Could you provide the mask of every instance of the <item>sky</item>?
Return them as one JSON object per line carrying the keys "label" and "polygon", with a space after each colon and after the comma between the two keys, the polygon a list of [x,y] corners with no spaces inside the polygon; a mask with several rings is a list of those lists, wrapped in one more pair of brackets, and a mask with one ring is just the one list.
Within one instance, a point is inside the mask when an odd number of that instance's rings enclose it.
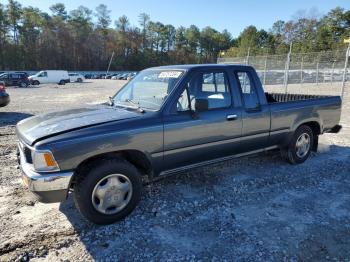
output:
{"label": "sky", "polygon": [[[233,37],[237,37],[244,28],[250,25],[254,25],[259,29],[263,29],[268,30],[276,20],[282,20],[287,21],[303,14],[310,15],[324,15],[331,9],[339,6],[350,10],[350,0],[244,0],[174,0],[170,1],[164,0],[92,0],[85,1],[79,0],[59,0],[55,1],[43,0],[16,0],[24,6],[33,6],[50,13],[49,7],[53,4],[59,2],[64,3],[68,11],[76,8],[81,4],[93,10],[101,3],[105,4],[111,11],[111,17],[114,25],[114,21],[118,19],[121,15],[125,15],[129,18],[131,25],[138,26],[138,15],[143,12],[149,14],[152,21],[159,21],[165,24],[171,24],[176,27],[181,26],[189,27],[192,23],[201,29],[207,26],[210,26],[219,31],[226,29],[231,33]],[[6,4],[7,0],[0,0],[1,3]]]}

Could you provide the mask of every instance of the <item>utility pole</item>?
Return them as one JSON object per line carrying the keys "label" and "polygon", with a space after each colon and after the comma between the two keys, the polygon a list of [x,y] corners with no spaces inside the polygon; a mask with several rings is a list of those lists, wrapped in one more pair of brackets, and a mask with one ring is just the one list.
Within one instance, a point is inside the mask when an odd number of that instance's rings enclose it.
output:
{"label": "utility pole", "polygon": [[248,51],[246,59],[246,65],[249,65],[249,59],[250,51],[250,47],[248,47]]}
{"label": "utility pole", "polygon": [[107,70],[106,75],[107,76],[110,69],[111,63],[114,56],[114,51],[113,51],[111,56]]}
{"label": "utility pole", "polygon": [[346,39],[344,39],[344,43],[348,43],[348,46],[346,51],[346,55],[344,68],[343,75],[342,84],[341,93],[341,97],[343,98],[345,90],[345,86],[347,71],[349,55],[350,55],[350,38]]}
{"label": "utility pole", "polygon": [[300,83],[302,86],[303,82],[303,77],[304,63],[304,57],[302,53],[301,57],[301,61],[300,76]]}
{"label": "utility pole", "polygon": [[266,83],[266,77],[267,65],[267,61],[268,57],[267,52],[266,52],[264,64],[264,68],[263,79],[263,85],[267,84]]}
{"label": "utility pole", "polygon": [[318,85],[318,84],[319,80],[318,82],[319,78],[319,58],[317,58],[316,71],[316,85]]}
{"label": "utility pole", "polygon": [[331,78],[331,86],[333,83],[333,77],[334,73],[335,61],[337,60],[334,60],[332,64]]}
{"label": "utility pole", "polygon": [[288,77],[290,64],[291,58],[292,46],[293,42],[291,42],[290,45],[289,52],[287,56],[287,62],[286,60],[285,70],[284,85],[285,93],[287,93],[288,89],[287,91],[288,85]]}

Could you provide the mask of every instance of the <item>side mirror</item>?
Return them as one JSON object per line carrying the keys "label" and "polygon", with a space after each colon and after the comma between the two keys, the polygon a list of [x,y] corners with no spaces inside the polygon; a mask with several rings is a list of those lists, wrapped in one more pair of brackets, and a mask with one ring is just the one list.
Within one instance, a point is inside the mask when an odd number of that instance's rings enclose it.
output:
{"label": "side mirror", "polygon": [[209,107],[208,104],[208,100],[206,99],[200,98],[196,98],[195,101],[195,110],[196,112],[200,112],[207,111]]}

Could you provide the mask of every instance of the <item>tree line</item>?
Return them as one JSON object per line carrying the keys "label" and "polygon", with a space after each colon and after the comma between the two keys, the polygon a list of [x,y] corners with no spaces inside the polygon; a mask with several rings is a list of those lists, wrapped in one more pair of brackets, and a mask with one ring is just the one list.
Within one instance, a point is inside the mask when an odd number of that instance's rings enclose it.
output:
{"label": "tree line", "polygon": [[350,38],[350,10],[346,10],[340,7],[336,7],[323,16],[315,14],[302,15],[290,21],[284,21],[280,20],[276,21],[268,31],[263,29],[259,30],[254,26],[249,26],[242,31],[238,38],[234,40],[231,48],[225,52],[225,56],[236,57],[246,56],[249,50],[249,55],[284,54],[288,53],[292,42],[292,52],[297,53],[317,52],[341,49],[345,49],[344,39]]}
{"label": "tree line", "polygon": [[226,29],[221,32],[209,26],[201,29],[194,25],[187,27],[180,26],[176,28],[170,24],[152,21],[149,15],[144,13],[139,15],[139,26],[132,26],[128,18],[124,15],[113,21],[107,6],[102,3],[93,10],[82,6],[69,12],[61,2],[50,6],[50,14],[34,7],[25,7],[15,0],[9,0],[6,5],[0,3],[0,70],[28,70],[51,69],[84,70],[106,70],[111,54],[115,54],[110,70],[138,70],[152,66],[171,64],[198,63],[210,63],[215,62],[218,56],[245,56],[249,50],[251,55],[262,54],[280,54],[288,52],[289,44],[293,41],[293,51],[304,52],[328,50],[343,47],[342,40],[350,36],[350,11],[338,7],[321,17],[304,17],[285,22],[281,21],[275,22],[270,30],[258,30],[253,26],[246,27],[236,39]]}

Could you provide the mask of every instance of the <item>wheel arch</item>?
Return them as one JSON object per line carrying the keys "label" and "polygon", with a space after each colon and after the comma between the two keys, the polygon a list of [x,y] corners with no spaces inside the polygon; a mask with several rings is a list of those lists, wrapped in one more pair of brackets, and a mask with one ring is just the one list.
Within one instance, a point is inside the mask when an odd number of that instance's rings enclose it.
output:
{"label": "wheel arch", "polygon": [[319,122],[315,120],[310,121],[304,122],[300,124],[296,127],[294,131],[298,129],[298,128],[302,126],[306,126],[310,127],[312,131],[314,136],[313,137],[313,142],[312,151],[316,152],[318,147],[318,136],[322,133],[321,126]]}
{"label": "wheel arch", "polygon": [[306,122],[298,126],[305,125],[309,126],[312,130],[315,136],[316,135],[320,135],[321,133],[321,124],[320,126],[319,122],[315,121],[308,121],[310,122]]}
{"label": "wheel arch", "polygon": [[76,176],[86,171],[92,166],[98,162],[108,159],[122,158],[127,161],[138,169],[142,176],[147,176],[150,181],[153,177],[153,170],[152,163],[150,159],[147,154],[141,151],[137,150],[120,150],[122,151],[117,151],[105,153],[93,156],[86,159],[81,162],[77,167],[71,180],[71,187],[73,187],[75,180]]}

